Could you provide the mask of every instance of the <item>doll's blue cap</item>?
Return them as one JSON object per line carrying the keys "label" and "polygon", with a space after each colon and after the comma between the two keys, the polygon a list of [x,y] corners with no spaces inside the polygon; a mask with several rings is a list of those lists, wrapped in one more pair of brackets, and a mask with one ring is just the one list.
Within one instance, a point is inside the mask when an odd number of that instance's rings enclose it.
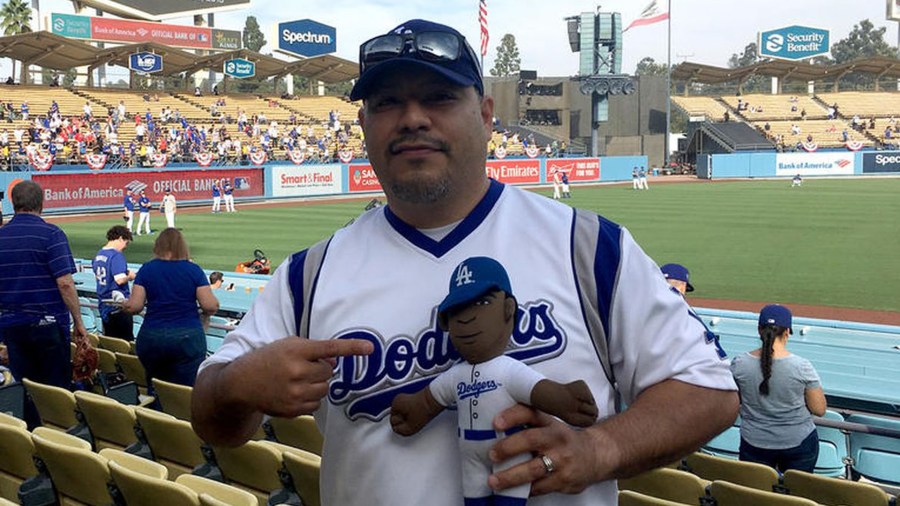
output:
{"label": "doll's blue cap", "polygon": [[451,276],[449,286],[449,293],[441,303],[439,307],[439,315],[455,307],[467,304],[492,291],[501,290],[513,297],[510,281],[505,268],[497,261],[488,257],[470,257],[458,265]]}

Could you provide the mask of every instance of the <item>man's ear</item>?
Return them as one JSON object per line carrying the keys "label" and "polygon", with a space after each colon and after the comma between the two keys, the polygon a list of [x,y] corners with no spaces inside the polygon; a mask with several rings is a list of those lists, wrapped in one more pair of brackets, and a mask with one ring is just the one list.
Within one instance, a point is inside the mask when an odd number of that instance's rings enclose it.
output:
{"label": "man's ear", "polygon": [[509,321],[514,318],[516,313],[517,307],[517,302],[515,298],[511,295],[507,295],[504,301],[504,312],[505,320]]}

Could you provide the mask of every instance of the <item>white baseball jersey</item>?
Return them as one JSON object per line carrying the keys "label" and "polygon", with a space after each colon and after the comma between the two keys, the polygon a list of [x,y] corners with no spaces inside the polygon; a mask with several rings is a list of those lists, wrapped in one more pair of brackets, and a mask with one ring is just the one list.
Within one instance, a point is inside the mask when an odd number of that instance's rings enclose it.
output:
{"label": "white baseball jersey", "polygon": [[[226,362],[283,337],[298,334],[301,320],[308,321],[311,340],[356,338],[371,341],[375,350],[370,356],[342,358],[337,364],[327,397],[315,415],[325,440],[321,473],[322,503],[346,506],[399,505],[459,506],[462,502],[456,415],[444,411],[412,438],[393,434],[387,416],[396,393],[418,391],[460,358],[437,322],[437,307],[446,294],[447,281],[458,264],[471,256],[490,256],[506,267],[519,304],[508,354],[554,380],[565,384],[582,378],[590,388],[603,418],[614,414],[614,391],[601,363],[602,348],[608,349],[608,360],[624,400],[630,403],[643,389],[669,378],[710,388],[736,390],[730,371],[681,296],[672,292],[655,264],[638,246],[626,230],[598,216],[586,220],[599,239],[584,251],[573,251],[575,226],[584,226],[583,214],[545,197],[492,181],[488,192],[472,212],[441,240],[434,240],[398,219],[387,206],[370,210],[330,239],[318,272],[303,273],[307,251],[298,252],[281,265],[236,330],[228,334],[221,348],[203,364]],[[551,494],[530,499],[531,506],[616,505],[616,483],[610,481],[595,484],[578,495]],[[576,276],[575,264],[587,260],[593,267],[591,284]],[[589,304],[602,321],[602,328],[590,324],[581,304]],[[304,281],[312,285],[308,297],[303,290]]]}
{"label": "white baseball jersey", "polygon": [[[495,493],[488,487],[488,478],[491,473],[500,471],[532,458],[531,454],[524,454],[495,467],[489,458],[487,453],[499,438],[505,435],[494,430],[492,421],[502,411],[519,403],[531,405],[531,393],[535,385],[544,378],[540,373],[515,359],[502,355],[480,364],[458,363],[435,378],[428,387],[436,401],[444,407],[455,406],[457,410],[459,443],[462,463],[463,493],[466,498],[488,497]],[[497,493],[505,496],[527,498],[530,490],[529,484]]]}

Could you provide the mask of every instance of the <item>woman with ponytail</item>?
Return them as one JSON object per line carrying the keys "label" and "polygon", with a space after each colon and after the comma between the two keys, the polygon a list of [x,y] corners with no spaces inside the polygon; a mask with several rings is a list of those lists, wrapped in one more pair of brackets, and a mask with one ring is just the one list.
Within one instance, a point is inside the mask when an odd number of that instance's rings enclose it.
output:
{"label": "woman with ponytail", "polygon": [[760,311],[758,329],[762,346],[756,350],[736,356],[732,363],[731,368],[741,396],[741,427],[740,460],[760,463],[771,466],[781,472],[791,469],[813,472],[819,451],[818,437],[812,417],[824,415],[827,405],[818,374],[808,360],[788,352],[786,346],[792,330],[792,314],[788,308],[778,305],[767,305]]}

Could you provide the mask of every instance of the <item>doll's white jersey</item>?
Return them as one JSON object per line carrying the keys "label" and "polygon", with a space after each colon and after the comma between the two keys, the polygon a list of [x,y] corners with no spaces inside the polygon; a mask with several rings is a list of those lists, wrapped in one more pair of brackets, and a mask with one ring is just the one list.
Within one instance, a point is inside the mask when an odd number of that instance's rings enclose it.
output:
{"label": "doll's white jersey", "polygon": [[[518,303],[517,320],[507,354],[527,364],[546,377],[565,384],[582,378],[589,385],[603,419],[614,413],[614,391],[604,372],[584,315],[573,265],[574,209],[545,197],[492,181],[489,190],[475,209],[442,240],[435,241],[401,221],[386,206],[371,210],[332,237],[308,296],[303,293],[305,250],[285,260],[238,327],[203,365],[228,361],[277,339],[298,334],[304,307],[308,307],[309,337],[316,340],[355,338],[373,342],[373,355],[339,359],[327,396],[315,416],[325,439],[320,481],[322,504],[343,506],[400,505],[458,506],[462,501],[456,413],[444,411],[412,438],[393,434],[387,414],[395,394],[416,392],[460,359],[436,320],[436,309],[448,290],[447,282],[457,264],[474,255],[494,258],[507,269]],[[624,401],[631,402],[643,389],[669,378],[710,388],[736,390],[727,362],[722,361],[700,322],[691,316],[683,298],[672,292],[656,264],[641,250],[624,228],[597,216],[600,239],[595,251],[580,252],[593,257],[598,308],[609,352],[609,359]],[[578,495],[551,494],[530,499],[530,506],[616,505],[616,483],[610,481],[595,484]]]}

